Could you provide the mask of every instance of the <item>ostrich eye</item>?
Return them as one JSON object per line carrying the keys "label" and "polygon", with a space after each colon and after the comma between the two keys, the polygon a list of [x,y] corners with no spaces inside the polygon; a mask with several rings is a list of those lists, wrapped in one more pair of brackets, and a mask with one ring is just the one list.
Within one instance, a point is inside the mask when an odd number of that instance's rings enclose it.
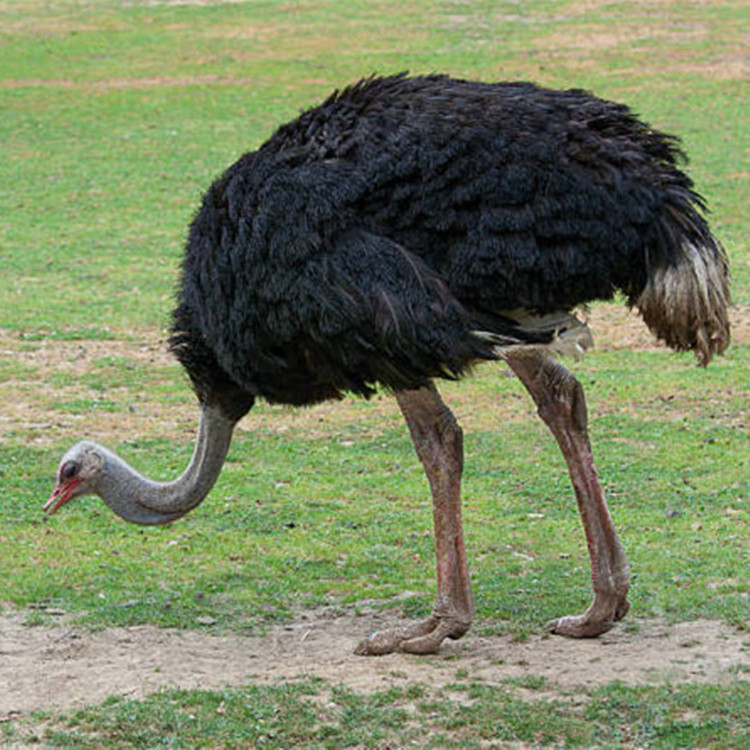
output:
{"label": "ostrich eye", "polygon": [[60,475],[63,480],[69,480],[75,477],[78,473],[80,469],[80,465],[76,462],[70,461],[64,464],[60,471]]}

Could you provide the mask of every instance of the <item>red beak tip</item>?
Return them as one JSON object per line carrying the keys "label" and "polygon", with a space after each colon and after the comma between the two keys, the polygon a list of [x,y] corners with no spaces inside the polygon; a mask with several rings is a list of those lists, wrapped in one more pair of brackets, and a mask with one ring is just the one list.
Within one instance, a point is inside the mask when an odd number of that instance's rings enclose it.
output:
{"label": "red beak tip", "polygon": [[81,484],[81,480],[79,479],[62,485],[56,486],[47,502],[42,509],[50,515],[54,514],[58,509],[71,500],[78,485]]}
{"label": "red beak tip", "polygon": [[65,501],[65,497],[61,489],[56,488],[51,495],[43,507],[43,512],[45,512],[49,515],[53,515]]}

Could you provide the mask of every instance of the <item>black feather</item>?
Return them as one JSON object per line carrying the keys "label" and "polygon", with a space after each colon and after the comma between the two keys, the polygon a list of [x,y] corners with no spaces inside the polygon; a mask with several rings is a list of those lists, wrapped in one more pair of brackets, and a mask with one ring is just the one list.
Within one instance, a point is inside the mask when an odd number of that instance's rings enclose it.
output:
{"label": "black feather", "polygon": [[480,329],[523,341],[545,341],[555,334],[523,331],[505,313],[520,308],[542,314],[571,308],[595,299],[609,299],[620,289],[635,301],[654,269],[677,263],[685,238],[701,241],[710,236],[690,180],[676,165],[684,158],[676,140],[643,124],[623,105],[605,101],[579,90],[551,91],[526,83],[482,84],[438,76],[369,78],[341,91],[278,130],[262,147],[243,157],[210,187],[190,228],[171,343],[202,399],[216,399],[235,416],[247,410],[255,397],[299,405],[337,396],[346,391],[369,396],[377,383],[393,389],[418,387],[435,377],[458,377],[477,360],[495,357],[489,345],[471,332]]}

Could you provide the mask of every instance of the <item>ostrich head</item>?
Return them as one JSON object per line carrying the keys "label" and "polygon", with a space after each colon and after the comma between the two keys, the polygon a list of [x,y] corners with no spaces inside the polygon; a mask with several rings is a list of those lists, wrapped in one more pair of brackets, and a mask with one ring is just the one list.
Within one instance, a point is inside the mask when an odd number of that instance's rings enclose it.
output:
{"label": "ostrich head", "polygon": [[66,452],[59,465],[54,489],[44,508],[50,515],[55,513],[62,506],[74,498],[89,494],[98,494],[97,490],[100,482],[105,461],[106,450],[94,443],[87,441],[83,441],[78,443]]}
{"label": "ostrich head", "polygon": [[43,510],[51,514],[74,498],[89,494],[97,494],[109,508],[125,520],[142,525],[155,525],[169,523],[184,515],[202,501],[210,490],[219,474],[229,448],[235,421],[225,416],[219,408],[203,404],[200,426],[192,458],[186,470],[176,479],[170,482],[158,482],[144,477],[113,452],[93,442],[81,441],[65,453],[59,465],[55,487]]}

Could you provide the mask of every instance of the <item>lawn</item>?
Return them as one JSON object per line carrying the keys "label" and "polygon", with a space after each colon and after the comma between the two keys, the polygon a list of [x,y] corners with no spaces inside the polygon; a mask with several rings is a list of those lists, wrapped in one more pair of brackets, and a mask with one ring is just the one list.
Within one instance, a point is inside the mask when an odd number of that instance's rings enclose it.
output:
{"label": "lawn", "polygon": [[[186,229],[204,189],[239,155],[260,145],[275,129],[340,86],[370,74],[443,72],[480,80],[527,79],[555,87],[580,87],[628,104],[653,126],[679,134],[691,159],[690,172],[711,210],[711,225],[731,256],[735,344],[706,370],[652,343],[646,329],[617,305],[598,305],[591,312],[596,349],[572,367],[588,392],[592,439],[606,492],[634,572],[629,622],[719,620],[750,638],[749,418],[750,312],[750,128],[747,117],[749,12],[745,2],[451,1],[148,2],[7,0],[0,5],[0,409],[0,600],[6,613],[22,612],[30,626],[45,627],[63,610],[83,629],[145,625],[192,630],[211,619],[213,632],[253,637],[310,609],[329,605],[350,611],[373,599],[413,617],[429,613],[434,593],[431,523],[426,485],[397,410],[387,394],[299,411],[259,404],[241,424],[227,465],[211,497],[187,518],[167,528],[141,529],[123,524],[94,499],[81,500],[50,520],[40,514],[60,455],[79,435],[101,440],[155,479],[173,477],[189,459],[196,416],[194,398],[180,369],[165,353],[164,341]],[[1,717],[0,742],[40,741],[56,747],[345,747],[480,747],[489,742],[592,747],[747,747],[750,742],[750,684],[741,668],[733,680],[715,684],[629,686],[616,683],[557,699],[554,686],[490,684],[460,676],[450,694],[418,682],[369,694],[312,679],[213,691],[171,691],[136,701],[114,698],[84,710]],[[589,595],[586,547],[562,460],[524,393],[502,368],[487,366],[470,380],[443,388],[466,432],[465,519],[479,633],[529,637],[553,617],[585,608]],[[393,604],[405,588],[416,595]]]}

